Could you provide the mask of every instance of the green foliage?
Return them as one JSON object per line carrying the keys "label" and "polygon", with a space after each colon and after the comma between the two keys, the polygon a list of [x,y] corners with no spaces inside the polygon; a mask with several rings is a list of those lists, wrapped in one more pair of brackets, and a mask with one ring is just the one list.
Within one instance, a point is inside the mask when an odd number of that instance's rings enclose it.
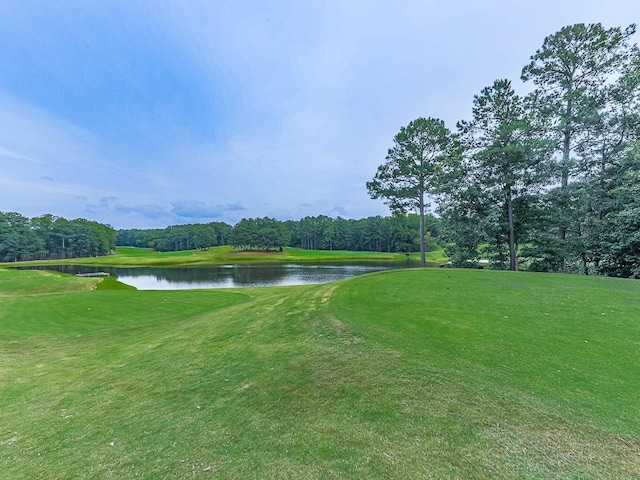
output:
{"label": "green foliage", "polygon": [[447,214],[450,231],[455,231],[453,241],[462,245],[449,247],[456,264],[464,264],[475,261],[474,251],[482,240],[487,241],[493,264],[503,268],[507,262],[511,270],[518,270],[517,252],[518,244],[529,225],[523,221],[527,216],[525,198],[540,191],[548,181],[552,172],[549,162],[552,144],[538,137],[525,109],[522,99],[516,94],[508,80],[496,80],[492,86],[486,88],[474,98],[473,119],[467,122],[459,122],[460,137],[465,149],[457,165],[450,161],[445,167],[445,181],[440,185],[441,201],[440,211]]}
{"label": "green foliage", "polygon": [[[282,222],[272,219],[244,219],[234,227],[221,223],[174,226],[163,229],[139,230],[118,230],[118,245],[129,245],[144,248],[152,248],[158,251],[176,251],[199,248],[203,249],[223,245],[232,245],[242,248],[277,248],[288,246],[313,250],[339,250],[385,252],[412,252],[420,250],[419,216],[414,214],[404,214],[398,213],[390,217],[377,216],[360,219],[333,218],[323,215]],[[425,215],[425,229],[426,252],[437,249],[438,238],[440,234],[440,219],[430,215]],[[271,247],[266,247],[260,244],[271,244]]]}
{"label": "green foliage", "polygon": [[132,246],[144,248],[152,248],[158,251],[173,251],[188,250],[196,248],[203,249],[226,244],[233,227],[223,222],[212,222],[205,224],[191,224],[170,226],[164,229],[140,229],[118,230],[117,244],[123,246]]}
{"label": "green foliage", "polygon": [[255,249],[258,250],[282,250],[289,242],[290,235],[284,223],[272,218],[265,217],[263,218],[255,218],[243,219],[234,227],[229,239],[229,244],[235,248],[239,248],[247,250]]}
{"label": "green foliage", "polygon": [[[291,235],[290,246],[308,249],[332,250],[368,251],[377,252],[415,252],[420,250],[420,220],[418,215],[398,213],[389,217],[376,216],[357,220],[338,217],[334,219],[326,216],[306,217],[299,221],[290,221],[286,223]],[[425,233],[426,251],[432,251],[436,249],[440,232],[440,219],[430,215],[425,215],[426,235]]]}
{"label": "green foliage", "polygon": [[370,196],[375,199],[383,198],[393,212],[403,213],[409,210],[417,211],[420,219],[420,230],[419,239],[422,265],[426,266],[425,253],[425,213],[427,195],[436,193],[438,178],[443,166],[454,153],[456,143],[442,120],[431,118],[418,118],[405,127],[394,137],[394,146],[388,152],[385,163],[379,166],[373,180],[366,184]]}
{"label": "green foliage", "polygon": [[[550,139],[556,142],[561,155],[557,171],[560,181],[560,192],[553,192],[549,198],[558,201],[551,207],[555,212],[554,219],[549,225],[561,239],[551,256],[560,258],[559,269],[566,271],[579,270],[588,274],[600,260],[602,247],[600,243],[607,200],[604,175],[609,166],[626,151],[637,136],[639,123],[637,118],[638,80],[637,47],[629,42],[637,27],[605,29],[600,23],[568,25],[545,39],[541,48],[531,57],[531,62],[522,70],[522,80],[534,82],[536,88],[530,96],[530,104],[538,119],[538,125],[545,128]],[[576,189],[569,188],[572,181],[579,184]]]}
{"label": "green foliage", "polygon": [[116,232],[112,227],[83,219],[68,220],[50,215],[45,215],[31,219],[27,219],[18,213],[12,212],[4,213],[0,211],[0,261],[14,261],[73,258],[105,255],[114,250],[116,242]]}
{"label": "green foliage", "polygon": [[405,212],[409,210],[418,211],[425,207],[425,195],[432,192],[435,188],[437,176],[441,165],[450,154],[451,144],[451,135],[442,120],[430,118],[418,118],[402,128],[394,138],[394,147],[389,149],[386,162],[379,167],[373,180],[367,183],[367,190],[373,199],[384,198],[392,211],[397,212]]}
{"label": "green foliage", "polygon": [[[508,80],[497,81],[474,98],[473,120],[459,123],[460,136],[465,150],[458,162],[447,162],[439,186],[439,212],[443,220],[443,239],[453,265],[474,265],[481,255],[497,268],[517,268],[520,261],[525,268],[537,271],[557,271],[636,277],[636,215],[633,183],[623,180],[636,172],[640,134],[640,53],[631,40],[635,27],[605,29],[601,24],[577,24],[564,27],[546,39],[522,72],[522,80],[532,82],[536,89],[523,100],[517,96]],[[554,147],[559,156],[550,162],[549,155]]]}
{"label": "green foliage", "polygon": [[620,71],[628,57],[629,52],[635,48],[629,46],[629,40],[637,28],[632,24],[624,30],[617,28],[606,29],[599,23],[587,25],[580,23],[562,28],[557,32],[545,38],[542,46],[531,58],[531,62],[522,69],[522,81],[531,81],[538,87],[531,96],[534,108],[548,126],[562,153],[560,167],[563,187],[567,185],[569,176],[575,172],[576,163],[569,156],[576,140],[583,138],[593,117],[595,101],[601,91]]}
{"label": "green foliage", "polygon": [[640,278],[640,152],[640,148],[635,152],[629,155],[622,164],[619,174],[610,184],[609,193],[611,197],[611,202],[617,207],[611,209],[606,215],[604,222],[604,231],[602,237],[601,256],[597,265],[599,272],[612,276],[632,278]]}

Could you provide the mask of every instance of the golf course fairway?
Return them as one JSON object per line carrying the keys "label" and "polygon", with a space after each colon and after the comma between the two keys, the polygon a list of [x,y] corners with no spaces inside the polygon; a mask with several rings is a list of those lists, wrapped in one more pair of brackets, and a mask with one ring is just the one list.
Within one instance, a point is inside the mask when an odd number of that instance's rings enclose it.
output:
{"label": "golf course fairway", "polygon": [[147,479],[184,478],[247,479],[383,479],[639,479],[640,472],[640,281],[579,276],[444,269],[393,270],[322,285],[211,290],[151,291],[100,289],[100,279],[71,277],[47,272],[0,270],[0,478]]}

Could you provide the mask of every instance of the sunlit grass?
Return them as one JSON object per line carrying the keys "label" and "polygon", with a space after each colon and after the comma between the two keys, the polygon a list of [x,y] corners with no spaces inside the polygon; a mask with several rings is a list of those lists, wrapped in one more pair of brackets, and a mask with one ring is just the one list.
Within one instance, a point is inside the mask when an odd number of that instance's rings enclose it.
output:
{"label": "sunlit grass", "polygon": [[47,288],[43,280],[60,278],[44,272],[27,279],[24,272],[0,271],[0,396],[3,400],[0,420],[0,477],[12,478],[445,478],[634,479],[640,470],[640,383],[640,325],[640,283],[613,279],[497,272],[431,269],[384,272],[326,285],[170,292],[105,291],[89,289],[96,279],[63,278],[66,283]]}
{"label": "sunlit grass", "polygon": [[[117,247],[115,254],[106,256],[74,259],[8,263],[0,264],[6,266],[29,265],[66,264],[75,264],[105,266],[169,266],[192,265],[217,265],[247,263],[285,263],[308,262],[328,262],[380,261],[399,262],[406,261],[407,256],[402,253],[335,251],[307,250],[296,248],[285,248],[282,252],[276,251],[247,251],[237,250],[227,246],[222,246],[201,250],[194,250],[174,252],[156,252],[150,249],[130,247]],[[442,251],[430,252],[431,260],[438,263],[441,259]],[[413,260],[420,258],[412,255]]]}

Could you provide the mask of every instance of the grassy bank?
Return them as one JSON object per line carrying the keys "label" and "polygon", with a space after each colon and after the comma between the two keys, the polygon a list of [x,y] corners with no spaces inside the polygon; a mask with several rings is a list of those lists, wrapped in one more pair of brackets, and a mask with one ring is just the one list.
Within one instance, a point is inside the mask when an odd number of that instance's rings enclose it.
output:
{"label": "grassy bank", "polygon": [[99,280],[58,276],[44,272],[0,271],[0,395],[3,400],[0,420],[0,464],[5,478],[491,478],[589,478],[634,479],[640,471],[640,369],[640,282],[602,278],[433,269],[385,272],[327,285],[233,290],[162,292],[94,290]]}
{"label": "grassy bank", "polygon": [[[407,257],[404,253],[333,251],[308,250],[293,248],[285,248],[283,252],[251,252],[239,251],[227,246],[223,246],[202,250],[196,250],[173,252],[155,252],[149,249],[130,247],[118,247],[113,255],[98,257],[76,259],[9,263],[0,263],[1,266],[62,264],[74,264],[104,266],[160,266],[209,265],[217,265],[247,263],[297,263],[382,261],[397,262],[406,261]],[[432,267],[446,262],[441,249],[434,252],[428,252],[427,259]],[[413,254],[409,257],[415,261],[419,261],[419,254]]]}

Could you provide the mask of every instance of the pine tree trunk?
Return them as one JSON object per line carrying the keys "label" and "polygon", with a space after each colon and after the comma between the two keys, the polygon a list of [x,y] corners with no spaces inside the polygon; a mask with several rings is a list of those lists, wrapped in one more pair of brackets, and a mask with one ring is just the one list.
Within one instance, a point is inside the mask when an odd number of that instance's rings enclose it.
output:
{"label": "pine tree trunk", "polygon": [[424,211],[425,207],[424,202],[424,193],[422,190],[420,193],[420,250],[421,266],[426,268],[425,240],[425,224]]}
{"label": "pine tree trunk", "polygon": [[513,201],[512,196],[510,188],[507,194],[507,210],[508,218],[509,240],[510,271],[517,271],[518,267],[516,247],[515,240],[514,221],[513,214]]}

